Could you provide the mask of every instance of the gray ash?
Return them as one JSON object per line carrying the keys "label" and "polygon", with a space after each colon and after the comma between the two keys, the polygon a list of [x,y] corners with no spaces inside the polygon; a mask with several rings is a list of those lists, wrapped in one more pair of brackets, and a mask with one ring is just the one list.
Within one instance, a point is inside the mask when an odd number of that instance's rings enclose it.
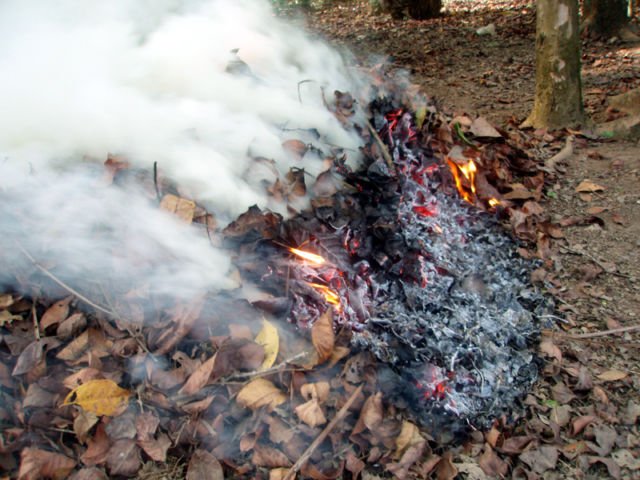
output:
{"label": "gray ash", "polygon": [[[498,224],[495,211],[487,213],[462,200],[454,188],[449,167],[429,149],[423,132],[417,132],[406,109],[385,98],[370,105],[372,124],[392,154],[392,166],[385,159],[376,140],[370,137],[363,149],[365,164],[359,171],[350,171],[338,157],[328,175],[341,180],[345,188],[328,196],[313,199],[314,208],[285,221],[274,221],[273,214],[264,213],[264,225],[259,222],[262,241],[251,237],[252,247],[265,261],[240,263],[239,268],[276,296],[273,300],[260,302],[258,306],[284,317],[304,329],[327,310],[332,308],[336,325],[352,331],[351,344],[372,353],[385,367],[379,372],[379,382],[388,399],[405,408],[442,441],[472,427],[486,427],[494,419],[510,412],[537,378],[537,365],[532,345],[538,333],[536,317],[545,302],[528,281],[533,262],[522,259],[516,251],[517,246]],[[321,256],[327,261],[322,264],[301,260],[282,245],[290,245]]]}

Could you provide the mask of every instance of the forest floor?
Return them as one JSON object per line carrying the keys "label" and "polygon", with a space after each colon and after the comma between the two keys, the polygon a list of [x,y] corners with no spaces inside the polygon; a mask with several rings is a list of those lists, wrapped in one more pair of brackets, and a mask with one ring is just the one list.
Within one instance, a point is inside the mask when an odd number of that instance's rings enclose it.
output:
{"label": "forest floor", "polygon": [[[462,447],[454,456],[454,464],[471,479],[490,473],[517,478],[600,478],[608,474],[618,478],[638,478],[640,467],[640,438],[638,427],[640,376],[640,332],[596,333],[640,324],[640,189],[640,145],[629,141],[594,138],[587,127],[577,134],[573,153],[567,160],[563,174],[546,179],[546,194],[541,203],[552,221],[564,227],[554,241],[543,274],[557,298],[562,318],[541,344],[548,361],[541,380],[527,400],[531,410],[519,430],[540,439],[535,445],[523,449],[520,458],[510,457],[500,448],[512,433],[502,432],[498,439],[485,435],[485,439],[510,466],[484,464],[482,471],[467,465],[470,458],[482,459],[477,446]],[[337,2],[308,13],[308,26],[335,46],[348,48],[364,66],[384,59],[394,68],[406,71],[450,115],[484,116],[497,127],[516,129],[532,109],[535,89],[535,11],[532,2],[515,0],[479,2],[455,0],[446,2],[443,17],[424,21],[390,19],[390,15],[373,15],[367,2]],[[640,86],[640,44],[606,41],[584,40],[582,48],[583,93],[586,112],[593,122],[602,123],[621,115],[607,103],[610,97]],[[567,132],[528,131],[538,140],[542,155],[553,156],[563,145]],[[577,186],[587,179],[603,188],[591,193],[577,192]],[[476,30],[494,23],[496,35],[477,35]],[[528,467],[526,476],[521,469],[522,461]],[[575,339],[558,332],[569,332]]]}

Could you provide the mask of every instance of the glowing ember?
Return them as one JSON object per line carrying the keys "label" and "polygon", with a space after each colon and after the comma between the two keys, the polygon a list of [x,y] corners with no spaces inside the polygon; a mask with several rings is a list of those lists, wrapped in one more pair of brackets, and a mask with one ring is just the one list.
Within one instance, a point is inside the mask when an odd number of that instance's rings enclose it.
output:
{"label": "glowing ember", "polygon": [[313,264],[318,265],[322,265],[326,263],[326,260],[322,257],[313,253],[293,248],[289,248],[289,252],[290,251],[297,256]]}
{"label": "glowing ember", "polygon": [[335,306],[340,310],[341,306],[340,299],[339,295],[332,290],[328,287],[324,285],[315,283],[309,283],[308,284],[322,294],[327,302]]}
{"label": "glowing ember", "polygon": [[500,205],[500,201],[494,198],[492,198],[488,200],[488,203],[491,208],[492,206],[492,208],[497,206]]}

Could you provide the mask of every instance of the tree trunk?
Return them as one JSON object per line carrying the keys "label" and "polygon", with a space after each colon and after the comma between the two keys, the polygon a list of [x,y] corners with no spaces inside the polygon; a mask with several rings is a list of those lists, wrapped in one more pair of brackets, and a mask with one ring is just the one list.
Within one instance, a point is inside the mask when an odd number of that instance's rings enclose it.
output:
{"label": "tree trunk", "polygon": [[627,15],[629,4],[628,0],[585,0],[583,8],[583,23],[582,28],[590,34],[603,37],[609,38],[617,34],[629,25],[629,19]]}
{"label": "tree trunk", "polygon": [[536,49],[536,85],[534,109],[522,126],[561,128],[583,123],[585,119],[582,100],[580,69],[580,45],[578,15],[578,0],[537,0]]}

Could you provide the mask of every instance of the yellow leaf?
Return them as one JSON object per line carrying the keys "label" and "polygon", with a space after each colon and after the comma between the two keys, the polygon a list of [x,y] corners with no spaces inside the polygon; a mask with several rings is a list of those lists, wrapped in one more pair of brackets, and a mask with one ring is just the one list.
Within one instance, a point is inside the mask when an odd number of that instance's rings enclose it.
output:
{"label": "yellow leaf", "polygon": [[97,379],[95,380],[90,380],[71,391],[64,400],[63,405],[78,405],[86,411],[99,416],[111,416],[116,415],[122,411],[126,406],[130,395],[130,391],[120,388],[113,380],[103,379]]}
{"label": "yellow leaf", "polygon": [[591,181],[592,180],[585,179],[575,188],[576,192],[583,193],[601,192],[606,188]]}
{"label": "yellow leaf", "polygon": [[174,214],[187,223],[192,223],[195,213],[196,204],[193,201],[182,198],[172,194],[167,194],[161,199],[160,208]]}
{"label": "yellow leaf", "polygon": [[616,381],[621,380],[627,377],[628,373],[617,370],[609,370],[597,375],[597,378],[604,381]]}
{"label": "yellow leaf", "polygon": [[255,342],[264,347],[264,359],[261,368],[266,369],[270,368],[275,363],[279,350],[279,336],[277,328],[271,323],[266,320],[263,320],[263,326],[261,330],[255,338]]}
{"label": "yellow leaf", "polygon": [[262,378],[259,378],[254,380],[241,389],[237,396],[237,400],[239,404],[254,411],[255,410],[267,405],[271,410],[286,401],[287,396],[270,381]]}

